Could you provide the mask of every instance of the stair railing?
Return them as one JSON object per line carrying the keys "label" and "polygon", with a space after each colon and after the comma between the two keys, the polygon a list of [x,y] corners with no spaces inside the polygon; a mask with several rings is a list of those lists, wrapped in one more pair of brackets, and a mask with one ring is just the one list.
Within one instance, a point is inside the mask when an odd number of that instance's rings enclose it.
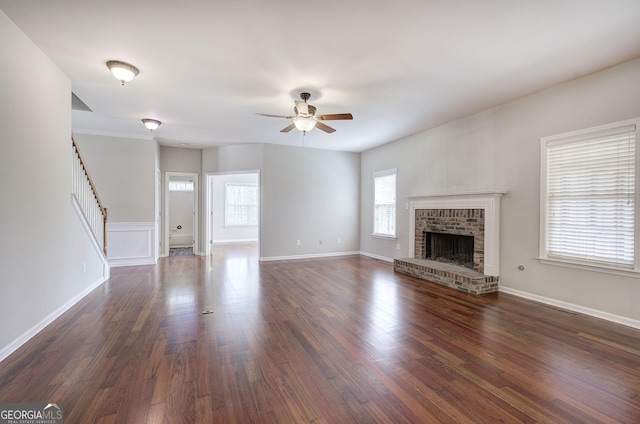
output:
{"label": "stair railing", "polygon": [[75,141],[72,136],[73,155],[72,182],[72,191],[99,246],[101,246],[105,257],[107,257],[107,248],[106,227],[108,214],[106,209],[103,205],[80,152]]}

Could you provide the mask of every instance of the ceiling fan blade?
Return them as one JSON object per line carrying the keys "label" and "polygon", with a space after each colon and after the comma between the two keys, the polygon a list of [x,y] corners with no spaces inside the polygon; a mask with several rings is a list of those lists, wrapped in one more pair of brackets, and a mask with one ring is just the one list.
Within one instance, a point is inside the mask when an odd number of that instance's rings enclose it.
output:
{"label": "ceiling fan blade", "polygon": [[308,105],[306,102],[297,100],[295,102],[298,114],[304,115],[308,115],[309,114]]}
{"label": "ceiling fan blade", "polygon": [[342,113],[340,114],[326,114],[318,116],[317,118],[323,120],[352,120],[353,118],[352,114],[350,113]]}
{"label": "ceiling fan blade", "polygon": [[288,132],[292,130],[294,127],[295,129],[295,125],[293,123],[288,126],[282,129],[280,132]]}
{"label": "ceiling fan blade", "polygon": [[256,113],[256,115],[257,115],[268,117],[283,118],[290,119],[291,119],[295,116],[288,116],[276,115],[260,113]]}
{"label": "ceiling fan blade", "polygon": [[332,133],[336,131],[334,128],[330,127],[327,125],[317,121],[315,127],[323,131],[328,133]]}

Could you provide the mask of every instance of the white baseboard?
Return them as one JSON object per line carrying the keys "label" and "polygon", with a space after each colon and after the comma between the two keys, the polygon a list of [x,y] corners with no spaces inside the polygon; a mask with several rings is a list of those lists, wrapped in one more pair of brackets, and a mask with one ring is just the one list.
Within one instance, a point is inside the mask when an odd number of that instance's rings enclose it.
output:
{"label": "white baseboard", "polygon": [[606,312],[585,307],[550,298],[545,297],[521,291],[507,287],[500,286],[500,292],[501,292],[524,298],[542,303],[564,309],[595,317],[634,328],[640,329],[640,321]]}
{"label": "white baseboard", "polygon": [[229,239],[227,240],[214,240],[213,242],[214,246],[216,244],[228,244],[241,243],[258,242],[258,239]]}
{"label": "white baseboard", "polygon": [[361,255],[369,257],[375,259],[381,260],[387,262],[393,263],[394,261],[394,259],[378,255],[372,253],[366,252],[360,251],[362,252],[359,252]]}
{"label": "white baseboard", "polygon": [[359,255],[361,252],[354,251],[352,252],[340,252],[326,253],[316,254],[298,255],[282,256],[266,257],[262,257],[259,259],[261,262],[285,260],[306,259],[321,258],[342,256]]}
{"label": "white baseboard", "polygon": [[157,263],[156,259],[150,258],[152,259],[146,258],[129,258],[125,259],[110,259],[108,264],[112,267],[134,266],[145,265],[153,265]]}
{"label": "white baseboard", "polygon": [[101,278],[78,294],[62,306],[25,332],[6,346],[0,349],[0,362],[2,361],[50,324],[86,296],[92,291],[106,281],[106,279],[101,277]]}

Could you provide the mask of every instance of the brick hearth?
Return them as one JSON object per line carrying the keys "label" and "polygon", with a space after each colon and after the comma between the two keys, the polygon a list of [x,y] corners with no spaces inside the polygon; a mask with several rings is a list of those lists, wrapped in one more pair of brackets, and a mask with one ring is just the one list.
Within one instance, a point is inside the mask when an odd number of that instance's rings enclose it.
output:
{"label": "brick hearth", "polygon": [[484,294],[494,292],[498,290],[499,282],[499,277],[495,276],[487,276],[473,270],[459,266],[428,260],[405,258],[394,260],[394,269],[395,271],[450,287],[468,293],[476,295]]}

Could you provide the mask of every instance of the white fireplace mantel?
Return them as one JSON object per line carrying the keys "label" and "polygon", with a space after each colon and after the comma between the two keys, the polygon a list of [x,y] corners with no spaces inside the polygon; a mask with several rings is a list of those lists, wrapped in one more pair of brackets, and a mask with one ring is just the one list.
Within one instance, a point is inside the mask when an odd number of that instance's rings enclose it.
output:
{"label": "white fireplace mantel", "polygon": [[485,219],[484,225],[485,229],[484,246],[484,274],[490,276],[499,276],[500,206],[500,200],[505,191],[485,191],[483,192],[474,192],[412,196],[408,196],[410,213],[409,220],[409,257],[415,258],[415,211],[421,209],[484,209]]}

